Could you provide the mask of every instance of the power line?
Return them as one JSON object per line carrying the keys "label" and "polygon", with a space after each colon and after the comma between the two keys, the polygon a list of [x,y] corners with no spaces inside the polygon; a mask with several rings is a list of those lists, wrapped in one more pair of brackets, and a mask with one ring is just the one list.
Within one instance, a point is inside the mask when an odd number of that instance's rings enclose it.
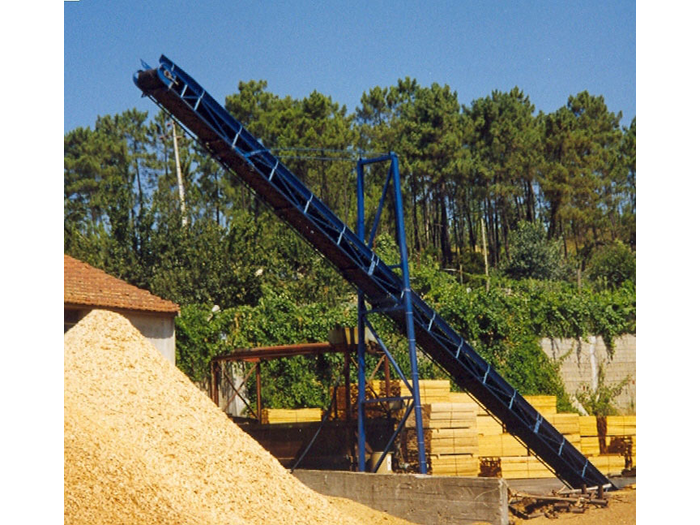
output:
{"label": "power line", "polygon": [[332,156],[323,155],[319,156],[301,155],[291,155],[283,153],[278,153],[277,156],[287,158],[303,160],[311,160],[332,161],[336,160],[357,162],[359,159],[371,156],[381,155],[382,153],[372,151],[356,150],[349,148],[344,149],[326,148],[298,147],[278,147],[276,148],[266,148],[272,152],[309,152],[325,154],[332,153],[340,153],[347,156]]}
{"label": "power line", "polygon": [[278,154],[277,157],[281,158],[297,160],[308,160],[331,161],[336,161],[357,162],[358,159],[353,157],[331,157],[309,156],[302,156],[290,155]]}

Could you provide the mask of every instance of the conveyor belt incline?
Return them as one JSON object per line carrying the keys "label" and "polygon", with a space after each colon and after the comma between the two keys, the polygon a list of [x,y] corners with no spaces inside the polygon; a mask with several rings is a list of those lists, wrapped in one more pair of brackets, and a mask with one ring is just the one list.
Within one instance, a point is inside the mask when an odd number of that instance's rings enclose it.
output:
{"label": "conveyor belt incline", "polygon": [[[221,165],[235,173],[266,203],[336,267],[344,278],[364,293],[366,300],[375,308],[379,308],[401,328],[405,327],[402,280],[377,255],[266,148],[220,105],[191,77],[163,55],[158,67],[152,69],[146,65],[134,75],[134,81],[143,93],[172,115],[189,130]],[[574,488],[612,485],[608,479],[511,386],[455,331],[428,305],[419,297],[412,294],[416,341],[425,353],[448,372],[459,386],[468,391],[514,435],[551,468],[561,480]]]}

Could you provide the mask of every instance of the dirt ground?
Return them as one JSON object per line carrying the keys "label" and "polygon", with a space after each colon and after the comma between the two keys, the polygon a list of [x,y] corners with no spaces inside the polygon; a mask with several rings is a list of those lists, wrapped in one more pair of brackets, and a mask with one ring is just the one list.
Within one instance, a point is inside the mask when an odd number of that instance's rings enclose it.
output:
{"label": "dirt ground", "polygon": [[[608,494],[609,503],[607,508],[590,508],[583,514],[561,513],[557,515],[557,523],[564,525],[636,525],[636,487],[632,485],[616,492]],[[514,519],[515,525],[552,525],[553,519],[544,516],[528,520]]]}

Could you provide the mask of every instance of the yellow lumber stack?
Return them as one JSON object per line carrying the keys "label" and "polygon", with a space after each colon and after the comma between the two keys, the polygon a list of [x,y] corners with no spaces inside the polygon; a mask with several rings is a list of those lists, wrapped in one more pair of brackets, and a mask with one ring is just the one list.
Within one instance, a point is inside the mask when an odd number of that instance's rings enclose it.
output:
{"label": "yellow lumber stack", "polygon": [[608,416],[599,420],[594,416],[580,416],[579,421],[581,440],[581,450],[584,455],[590,458],[592,463],[598,462],[606,469],[605,473],[617,473],[626,467],[624,460],[626,455],[631,458],[632,465],[636,465],[636,416],[632,415],[625,416]]}
{"label": "yellow lumber stack", "polygon": [[[423,428],[433,429],[448,428],[476,428],[476,405],[472,403],[459,403],[440,402],[423,405],[422,412]],[[415,417],[415,412],[412,412],[405,425],[409,428],[415,428],[416,424]]]}
{"label": "yellow lumber stack", "polygon": [[580,426],[580,417],[578,414],[568,413],[551,414],[547,419],[559,432],[565,435],[572,434],[576,434],[581,435]]}
{"label": "yellow lumber stack", "polygon": [[[457,476],[477,476],[479,470],[477,431],[477,405],[471,401],[463,402],[438,402],[422,405],[423,432],[426,457],[428,459],[430,472],[434,475]],[[416,420],[412,413],[406,423],[407,429],[406,451],[408,460],[414,463],[418,458],[418,449],[416,437]],[[440,392],[437,388],[432,392],[426,392],[438,398],[449,398],[449,392]],[[466,401],[461,396],[455,399]]]}
{"label": "yellow lumber stack", "polygon": [[[425,380],[420,383],[425,448],[430,470],[434,475],[453,475],[476,476],[483,465],[489,466],[483,472],[493,472],[493,465],[500,465],[500,475],[505,478],[546,478],[554,476],[550,470],[534,456],[528,454],[528,449],[513,436],[504,431],[503,425],[484,410],[468,392],[450,392],[449,380]],[[523,396],[541,414],[576,448],[604,473],[618,473],[626,467],[621,442],[629,451],[631,442],[632,460],[636,465],[636,416],[611,416],[600,421],[602,430],[607,426],[607,433],[599,435],[599,423],[595,416],[580,416],[576,414],[558,413],[556,395]],[[410,395],[408,388],[400,381],[392,380],[388,395],[384,380],[375,380],[367,384],[366,398],[406,396]],[[405,455],[410,463],[418,460],[414,414],[406,421]],[[344,418],[345,398],[344,388],[337,389],[336,400],[339,416]],[[378,406],[368,405],[367,417],[383,416],[385,412]],[[357,404],[357,385],[351,385],[351,403]]]}
{"label": "yellow lumber stack", "polygon": [[625,460],[624,456],[608,454],[589,457],[589,461],[605,475],[618,474],[625,468]]}
{"label": "yellow lumber stack", "polygon": [[582,437],[598,436],[597,423],[597,418],[594,416],[579,416],[580,433]]}
{"label": "yellow lumber stack", "polygon": [[598,436],[597,423],[597,418],[594,416],[579,416],[579,424],[581,440],[581,452],[586,456],[600,455],[600,444]]}
{"label": "yellow lumber stack", "polygon": [[580,451],[582,446],[581,442],[580,421],[580,417],[578,414],[562,413],[556,413],[547,417],[548,421],[576,448]]}
{"label": "yellow lumber stack", "polygon": [[523,479],[546,478],[556,477],[539,459],[533,456],[519,456],[517,457],[503,457],[500,459],[501,463],[501,476],[505,479]]}
{"label": "yellow lumber stack", "polygon": [[263,409],[262,414],[262,424],[269,424],[292,423],[311,422],[322,421],[322,409],[318,408],[303,408],[301,409]]}
{"label": "yellow lumber stack", "polygon": [[[599,435],[597,418],[593,416],[581,416],[577,414],[561,413],[556,412],[556,396],[523,396],[527,401],[537,410],[576,448],[589,458],[594,465],[600,464],[604,473],[618,473],[625,468],[625,458],[622,449],[631,450],[633,464],[636,464],[636,416],[611,416],[600,422],[607,425],[608,431],[604,440]],[[533,478],[554,476],[550,470],[534,456],[528,454],[528,449],[506,432],[500,422],[483,411],[478,409],[476,421],[478,440],[478,455],[484,475],[496,475],[500,470],[500,475],[505,478]],[[452,394],[452,399],[462,399],[461,395]],[[606,449],[601,450],[601,446],[608,444]]]}
{"label": "yellow lumber stack", "polygon": [[478,444],[477,436],[473,428],[438,428],[436,429],[425,429],[424,434],[424,440],[426,445],[426,449],[432,454],[440,455],[453,454],[467,454],[477,456]]}
{"label": "yellow lumber stack", "polygon": [[626,458],[632,463],[625,465],[627,467],[636,466],[636,416],[607,416],[604,427],[606,431],[604,442],[605,446],[605,455],[617,454]]}
{"label": "yellow lumber stack", "polygon": [[582,453],[586,456],[592,456],[600,454],[600,444],[598,436],[581,436],[581,442],[580,449]]}
{"label": "yellow lumber stack", "polygon": [[495,436],[500,435],[504,433],[503,426],[499,421],[489,415],[477,415],[476,421],[477,429],[478,434],[482,436]]}
{"label": "yellow lumber stack", "polygon": [[[450,396],[450,385],[449,380],[424,380],[419,382],[420,386],[421,405],[427,405],[435,403],[448,403],[453,401]],[[365,392],[365,399],[374,399],[380,397],[403,397],[411,395],[409,389],[402,381],[394,379],[389,381],[389,392],[386,391],[386,381],[382,379],[367,381]],[[345,386],[341,385],[336,390],[335,400],[339,417],[343,418],[345,413]],[[353,408],[352,418],[357,418],[356,408],[359,390],[357,384],[350,384],[350,401]],[[380,417],[386,415],[380,406],[366,405],[366,417]],[[470,403],[474,401],[470,398],[463,398],[462,403]]]}
{"label": "yellow lumber stack", "polygon": [[515,437],[509,434],[502,434],[500,435],[482,435],[478,436],[478,452],[479,456],[488,457],[521,456],[528,456],[528,449],[520,443]]}
{"label": "yellow lumber stack", "polygon": [[[450,403],[450,384],[449,380],[424,380],[419,381],[420,391],[420,396],[421,404],[424,405],[442,402]],[[411,394],[407,386],[402,382],[400,382],[400,396],[409,396]]]}
{"label": "yellow lumber stack", "polygon": [[636,435],[636,416],[632,415],[633,416],[610,416],[606,417],[606,436],[632,436]]}
{"label": "yellow lumber stack", "polygon": [[[503,427],[500,422],[489,416],[477,416],[477,423],[479,446],[478,454],[482,461],[491,465],[495,459],[500,465],[500,474],[503,478],[510,479],[520,478],[524,479],[545,478],[554,476],[550,470],[534,456],[530,455],[528,449],[513,436],[503,431]],[[526,400],[549,420],[551,424],[566,436],[569,441],[576,446],[580,446],[580,429],[577,414],[556,414],[556,396],[525,396]]]}
{"label": "yellow lumber stack", "polygon": [[474,477],[478,475],[479,469],[479,459],[470,455],[437,455],[431,454],[429,457],[432,475],[447,476],[470,476]]}
{"label": "yellow lumber stack", "polygon": [[472,397],[469,393],[465,392],[449,392],[449,398],[450,402],[462,403],[467,402],[475,403],[477,407],[477,416],[488,416],[488,412],[479,404],[476,399]]}
{"label": "yellow lumber stack", "polygon": [[523,398],[547,419],[557,413],[556,402],[556,396],[542,395],[527,395]]}

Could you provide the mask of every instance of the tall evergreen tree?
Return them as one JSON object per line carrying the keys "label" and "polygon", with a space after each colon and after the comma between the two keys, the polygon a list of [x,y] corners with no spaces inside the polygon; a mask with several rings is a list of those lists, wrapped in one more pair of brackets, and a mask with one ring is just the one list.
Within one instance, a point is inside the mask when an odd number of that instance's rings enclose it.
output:
{"label": "tall evergreen tree", "polygon": [[489,98],[477,99],[469,108],[465,108],[465,115],[472,125],[466,143],[474,160],[468,183],[481,190],[475,193],[483,201],[476,214],[486,218],[492,263],[497,265],[503,248],[507,257],[509,250],[509,232],[514,229],[520,220],[534,221],[536,217],[536,199],[535,178],[542,162],[540,138],[534,114],[534,106],[520,89],[516,87],[507,93],[494,91]]}
{"label": "tall evergreen tree", "polygon": [[549,207],[549,236],[562,235],[565,240],[565,250],[572,246],[578,250],[591,243],[595,244],[606,241],[605,233],[614,222],[617,211],[617,189],[620,177],[624,178],[624,169],[620,162],[619,148],[623,139],[619,124],[622,115],[609,112],[602,96],[592,96],[585,91],[569,98],[567,106],[550,115],[544,116],[546,164],[540,180],[544,195]]}

